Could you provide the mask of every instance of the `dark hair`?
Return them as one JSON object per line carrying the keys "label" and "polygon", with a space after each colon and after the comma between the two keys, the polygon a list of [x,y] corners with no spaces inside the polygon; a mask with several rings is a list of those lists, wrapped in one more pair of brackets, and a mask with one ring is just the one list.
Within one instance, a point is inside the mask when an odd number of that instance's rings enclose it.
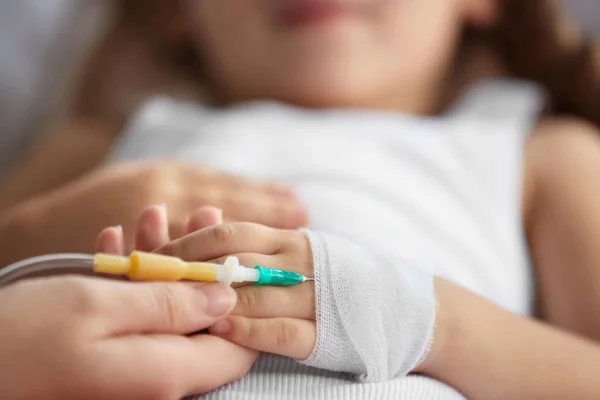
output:
{"label": "dark hair", "polygon": [[[552,113],[566,114],[586,119],[600,126],[600,45],[582,34],[558,0],[501,0],[504,7],[501,20],[490,36],[485,32],[486,43],[491,43],[494,52],[498,53],[504,65],[512,75],[536,81],[546,88],[551,98]],[[94,113],[103,107],[107,110],[100,113],[113,114],[113,118],[123,122],[142,100],[153,91],[157,79],[146,87],[137,86],[127,91],[122,97],[127,99],[98,105],[97,94],[107,90],[104,79],[111,80],[110,71],[117,56],[128,53],[127,46],[145,46],[149,61],[158,65],[163,73],[165,82],[170,79],[167,73],[177,72],[180,78],[187,78],[188,90],[192,87],[189,83],[203,79],[198,69],[202,66],[191,46],[172,46],[178,48],[169,48],[169,43],[160,40],[160,34],[152,30],[157,27],[149,19],[164,12],[178,11],[174,8],[162,9],[174,4],[167,0],[116,0],[118,12],[114,26],[104,43],[94,53],[83,80],[80,95],[79,108]],[[202,88],[197,93],[202,98]]]}
{"label": "dark hair", "polygon": [[511,74],[538,82],[546,88],[551,98],[553,113],[566,114],[586,119],[600,126],[600,44],[591,38],[585,36],[570,17],[562,2],[555,0],[503,0],[504,9],[503,17],[493,36],[493,43]]}

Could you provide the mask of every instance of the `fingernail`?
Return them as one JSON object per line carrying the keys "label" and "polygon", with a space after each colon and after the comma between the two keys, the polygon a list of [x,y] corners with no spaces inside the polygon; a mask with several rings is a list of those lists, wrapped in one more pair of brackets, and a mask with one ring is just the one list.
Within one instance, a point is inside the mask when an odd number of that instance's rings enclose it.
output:
{"label": "fingernail", "polygon": [[123,232],[123,226],[121,225],[116,225],[118,226],[113,227],[117,230],[122,234]]}
{"label": "fingernail", "polygon": [[167,217],[167,207],[166,203],[162,203],[156,206],[158,207],[158,208],[162,214],[166,217]]}
{"label": "fingernail", "polygon": [[213,284],[207,285],[198,288],[204,295],[206,299],[205,308],[205,312],[209,315],[215,317],[223,316],[232,310],[236,303],[237,299],[235,291],[230,287],[218,284]]}
{"label": "fingernail", "polygon": [[224,334],[228,333],[231,329],[231,324],[229,321],[225,320],[220,320],[222,321],[219,321],[209,329],[210,333],[219,334]]}

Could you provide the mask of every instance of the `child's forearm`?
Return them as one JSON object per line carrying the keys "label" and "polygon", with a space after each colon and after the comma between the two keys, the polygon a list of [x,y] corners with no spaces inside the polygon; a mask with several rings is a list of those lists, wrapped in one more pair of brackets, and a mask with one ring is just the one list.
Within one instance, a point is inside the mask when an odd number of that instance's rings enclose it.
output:
{"label": "child's forearm", "polygon": [[427,358],[416,371],[444,382],[460,391],[472,400],[508,399],[512,398],[535,399],[563,399],[567,398],[588,399],[600,399],[600,380],[596,377],[600,367],[600,348],[591,342],[541,323],[514,315],[449,282],[438,280],[436,284],[440,305],[434,343]]}

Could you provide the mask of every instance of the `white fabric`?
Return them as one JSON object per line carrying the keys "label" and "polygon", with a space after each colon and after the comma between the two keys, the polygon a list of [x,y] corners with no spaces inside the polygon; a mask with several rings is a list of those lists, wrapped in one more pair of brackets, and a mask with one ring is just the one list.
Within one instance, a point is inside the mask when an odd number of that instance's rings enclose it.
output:
{"label": "white fabric", "polygon": [[[543,102],[537,88],[520,83],[500,82],[478,86],[451,114],[441,118],[421,119],[385,112],[338,110],[308,111],[271,103],[250,103],[219,111],[164,99],[150,102],[133,121],[114,154],[112,161],[169,157],[193,163],[201,163],[250,178],[281,181],[295,188],[308,208],[312,221],[311,230],[331,234],[354,243],[365,251],[388,260],[427,260],[414,265],[459,284],[511,311],[529,315],[532,309],[533,285],[522,229],[521,208],[522,153],[525,139]],[[208,397],[218,399],[243,398],[402,399],[457,398],[456,392],[433,380],[420,380],[416,389],[414,377],[397,378],[385,383],[349,383],[350,376],[307,367],[302,368],[290,360],[270,356],[241,381]],[[395,365],[390,367],[374,362],[384,379],[403,369]],[[322,298],[318,309],[334,310],[335,305]],[[446,396],[431,397],[442,392]],[[358,323],[364,314],[357,314]]]}
{"label": "white fabric", "polygon": [[436,312],[436,298],[433,285],[433,275],[415,266],[415,260],[388,259],[384,256],[377,257],[356,244],[332,235],[322,235],[307,231],[310,238],[314,260],[317,324],[317,343],[312,355],[303,364],[331,371],[345,372],[357,375],[364,382],[382,382],[408,375],[425,357],[432,343]]}

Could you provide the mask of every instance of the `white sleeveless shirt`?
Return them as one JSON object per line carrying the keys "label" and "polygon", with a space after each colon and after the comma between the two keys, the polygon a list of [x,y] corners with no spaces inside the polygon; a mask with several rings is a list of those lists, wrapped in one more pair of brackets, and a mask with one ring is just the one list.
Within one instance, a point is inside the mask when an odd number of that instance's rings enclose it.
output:
{"label": "white sleeveless shirt", "polygon": [[[411,257],[426,258],[435,274],[461,285],[515,313],[530,316],[533,304],[533,280],[524,238],[521,211],[521,192],[524,142],[536,120],[542,104],[542,96],[536,87],[520,82],[487,82],[476,87],[446,116],[431,119],[410,117],[389,112],[342,110],[311,111],[269,102],[249,103],[217,110],[163,98],[150,101],[134,119],[113,156],[112,161],[155,158],[171,158],[210,166],[249,178],[277,181],[291,185],[299,194],[310,214],[313,230],[340,235],[378,253],[403,258]],[[333,391],[323,389],[322,398],[364,398],[369,393],[379,399],[399,399],[460,398],[457,393],[434,381],[421,377],[409,377],[396,380],[398,387],[362,388],[360,384],[335,386],[340,377],[315,372],[308,367],[294,365],[279,358],[267,357],[260,361],[248,377],[228,389],[213,394],[214,398],[288,398],[282,393],[296,393],[298,399],[316,395],[299,387],[307,381],[298,377],[307,374]]]}

